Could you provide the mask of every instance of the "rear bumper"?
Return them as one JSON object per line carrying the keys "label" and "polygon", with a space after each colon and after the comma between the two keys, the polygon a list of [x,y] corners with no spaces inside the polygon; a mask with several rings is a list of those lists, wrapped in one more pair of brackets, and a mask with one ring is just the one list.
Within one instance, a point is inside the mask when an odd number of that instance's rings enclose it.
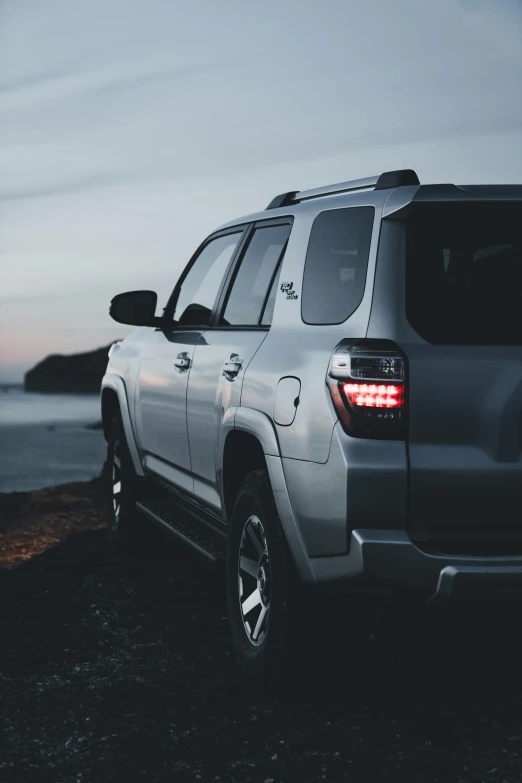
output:
{"label": "rear bumper", "polygon": [[417,590],[432,599],[503,599],[522,598],[522,556],[496,557],[455,556],[429,553],[418,548],[403,530],[361,530],[352,531],[349,554],[335,557],[312,558],[312,564],[315,582],[322,583],[353,580],[371,584]]}

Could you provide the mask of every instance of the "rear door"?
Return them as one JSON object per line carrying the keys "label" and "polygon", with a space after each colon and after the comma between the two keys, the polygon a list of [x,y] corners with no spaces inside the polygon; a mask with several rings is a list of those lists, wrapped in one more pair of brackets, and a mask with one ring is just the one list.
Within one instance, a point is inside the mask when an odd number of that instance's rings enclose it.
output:
{"label": "rear door", "polygon": [[224,413],[229,408],[239,406],[244,374],[250,362],[267,335],[270,326],[280,265],[291,229],[291,220],[280,219],[261,222],[252,226],[219,307],[214,325],[204,333],[204,337],[196,346],[189,381],[187,404],[187,422],[195,495],[213,510],[222,511],[216,471],[218,457],[218,440]]}
{"label": "rear door", "polygon": [[413,540],[429,542],[441,550],[486,553],[522,551],[522,211],[520,206],[505,211],[488,204],[479,206],[455,207],[431,213],[429,208],[407,220],[406,311],[408,321],[422,339],[407,341],[402,345],[408,356],[410,493],[409,529]]}

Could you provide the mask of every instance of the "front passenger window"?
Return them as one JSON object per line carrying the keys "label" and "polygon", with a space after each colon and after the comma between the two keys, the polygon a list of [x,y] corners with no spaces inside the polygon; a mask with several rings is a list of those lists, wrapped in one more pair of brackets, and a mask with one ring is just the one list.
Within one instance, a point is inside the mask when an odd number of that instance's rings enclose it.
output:
{"label": "front passenger window", "polygon": [[190,268],[181,285],[174,313],[174,318],[180,325],[191,326],[204,326],[208,325],[215,300],[233,255],[242,235],[242,231],[216,237],[206,244]]}

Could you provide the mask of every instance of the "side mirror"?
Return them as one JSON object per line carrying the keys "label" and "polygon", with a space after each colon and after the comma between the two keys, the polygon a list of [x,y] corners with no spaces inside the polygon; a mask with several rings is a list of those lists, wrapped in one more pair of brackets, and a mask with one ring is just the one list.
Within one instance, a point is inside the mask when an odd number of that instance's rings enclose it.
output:
{"label": "side mirror", "polygon": [[112,318],[119,323],[137,326],[158,326],[163,323],[163,319],[155,317],[157,301],[157,294],[152,291],[143,290],[123,293],[115,296],[111,301],[109,313]]}

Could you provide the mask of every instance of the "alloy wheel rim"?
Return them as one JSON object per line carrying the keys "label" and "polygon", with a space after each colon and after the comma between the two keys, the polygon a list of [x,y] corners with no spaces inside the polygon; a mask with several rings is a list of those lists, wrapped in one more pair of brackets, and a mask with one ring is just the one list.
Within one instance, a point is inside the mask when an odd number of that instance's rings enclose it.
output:
{"label": "alloy wheel rim", "polygon": [[240,612],[244,630],[249,642],[255,646],[260,646],[263,642],[266,632],[269,614],[271,585],[269,556],[265,533],[260,519],[254,515],[250,515],[244,524],[240,542],[238,560],[238,587]]}
{"label": "alloy wheel rim", "polygon": [[112,469],[112,482],[111,480],[112,496],[113,512],[115,523],[118,524],[121,510],[121,450],[119,441],[115,441],[113,446]]}

